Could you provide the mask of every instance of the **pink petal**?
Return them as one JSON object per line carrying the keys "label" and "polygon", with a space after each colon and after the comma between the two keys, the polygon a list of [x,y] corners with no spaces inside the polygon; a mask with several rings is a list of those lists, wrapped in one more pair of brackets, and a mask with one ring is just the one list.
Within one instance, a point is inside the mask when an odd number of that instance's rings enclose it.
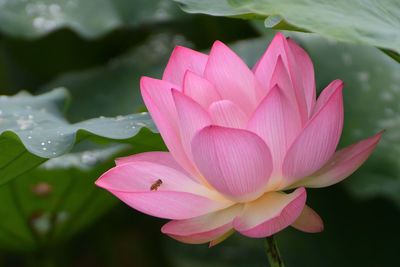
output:
{"label": "pink petal", "polygon": [[227,100],[220,100],[222,101],[215,102],[210,106],[208,110],[214,123],[220,126],[235,128],[239,128],[244,129],[246,126],[248,120],[248,116],[235,104],[231,101]]}
{"label": "pink petal", "polygon": [[322,232],[324,229],[323,221],[317,213],[309,207],[310,206],[305,205],[302,212],[295,222],[291,224],[291,226],[301,231],[309,233],[313,233]]}
{"label": "pink petal", "polygon": [[248,131],[217,126],[208,126],[199,131],[194,137],[192,141],[192,150],[195,163],[201,173],[211,186],[230,199],[238,202],[249,201],[254,199],[262,195],[267,183],[272,170],[272,161],[270,152],[264,141],[255,134]]}
{"label": "pink petal", "polygon": [[223,235],[232,229],[232,220],[240,213],[243,208],[243,204],[237,204],[222,210],[221,210],[190,219],[170,221],[162,227],[161,231],[166,234],[175,239],[182,242],[192,244],[199,244],[209,242]]}
{"label": "pink petal", "polygon": [[154,109],[153,106],[155,106],[159,109],[163,116],[171,126],[174,130],[179,131],[177,120],[177,116],[175,106],[172,98],[171,89],[173,88],[177,88],[177,86],[169,82],[151,78],[147,77],[142,77],[140,83],[141,90],[142,96],[149,111]]}
{"label": "pink petal", "polygon": [[279,87],[275,86],[264,99],[252,116],[248,123],[247,129],[255,133],[262,138],[268,146],[270,148],[274,164],[274,169],[280,177],[282,162],[287,150],[301,130],[301,124],[296,111],[293,107],[290,102]]}
{"label": "pink petal", "polygon": [[312,110],[316,100],[316,92],[315,83],[314,70],[312,62],[307,53],[298,45],[291,39],[287,38],[288,45],[292,52],[296,63],[298,67],[298,70],[302,78],[305,99],[306,101],[308,110],[310,111]]}
{"label": "pink petal", "polygon": [[206,109],[210,106],[212,102],[217,101],[222,99],[217,90],[216,90],[214,85],[207,80],[196,74],[188,70],[185,75],[184,80],[183,90],[184,94],[192,98]]}
{"label": "pink petal", "polygon": [[302,117],[303,122],[305,122],[305,118],[308,113],[304,92],[302,78],[295,58],[284,35],[278,32],[272,41],[264,55],[261,58],[256,64],[253,69],[253,71],[258,80],[267,92],[270,89],[271,81],[279,56],[281,58],[288,73],[294,90],[300,113]]}
{"label": "pink petal", "polygon": [[173,84],[163,81],[146,77],[142,77],[141,82],[141,90],[142,96],[147,108],[159,131],[166,145],[173,156],[179,164],[192,174],[196,173],[192,163],[188,159],[181,143],[178,122],[177,114],[171,91]]}
{"label": "pink petal", "polygon": [[383,132],[380,133],[351,145],[336,152],[328,162],[319,170],[311,176],[299,181],[297,184],[308,187],[326,187],[337,183],[348,177],[362,165],[372,153],[379,141]]}
{"label": "pink petal", "polygon": [[168,81],[180,87],[182,86],[183,79],[186,71],[189,70],[199,75],[203,75],[203,72],[208,59],[208,56],[202,53],[180,46],[176,46],[172,53],[168,63],[164,71],[163,80]]}
{"label": "pink petal", "polygon": [[116,166],[120,165],[139,161],[144,161],[151,162],[166,166],[177,170],[190,176],[175,160],[170,152],[166,152],[157,151],[153,152],[146,152],[132,155],[115,159]]}
{"label": "pink petal", "polygon": [[306,198],[306,192],[304,188],[299,188],[289,194],[278,192],[270,192],[266,193],[260,198],[253,202],[247,203],[242,214],[234,219],[233,224],[234,229],[246,236],[259,238],[272,235],[282,230],[293,223],[301,213],[305,204]]}
{"label": "pink petal", "polygon": [[[155,163],[143,161],[138,161],[116,166],[104,174],[96,181],[96,185],[109,191],[133,208],[150,215],[163,218],[174,219],[185,219],[203,215],[232,205],[232,203],[223,199],[215,192],[210,190],[201,184],[195,182],[189,177],[173,168]],[[157,188],[156,182],[161,179]]]}
{"label": "pink petal", "polygon": [[287,66],[287,58],[285,48],[287,49],[287,43],[286,39],[282,34],[278,32],[268,47],[266,51],[262,57],[258,61],[253,68],[253,71],[263,87],[268,91],[270,85],[270,81],[275,68],[277,60],[279,56],[284,57],[281,59],[285,60],[285,66]]}
{"label": "pink petal", "polygon": [[197,103],[191,98],[178,91],[173,90],[173,95],[178,114],[182,143],[187,155],[192,162],[192,155],[191,142],[193,137],[196,132],[206,126],[211,124],[212,120],[208,113]]}
{"label": "pink petal", "polygon": [[[298,101],[296,97],[296,94],[294,89],[289,75],[280,55],[279,55],[276,62],[275,68],[270,81],[269,90],[273,88],[277,85],[281,90],[287,98],[291,104],[298,114],[295,115],[301,120],[306,121],[309,115],[303,110],[299,109]],[[304,114],[300,114],[300,112],[304,112]]]}
{"label": "pink petal", "polygon": [[343,122],[343,108],[342,87],[339,87],[330,97],[326,102],[307,124],[288,150],[284,160],[282,169],[286,183],[292,183],[300,178],[307,176],[313,173],[323,166],[333,154],[339,141],[342,130]]}
{"label": "pink petal", "polygon": [[258,103],[260,98],[265,95],[262,88],[258,83],[254,75],[243,61],[231,50],[227,46],[217,40],[213,46],[210,53],[207,64],[204,71],[204,77],[216,86],[216,88],[224,100],[225,99],[230,100],[239,106],[246,114],[250,115]]}
{"label": "pink petal", "polygon": [[337,91],[339,87],[340,88],[343,88],[343,82],[340,80],[334,80],[323,90],[319,96],[317,101],[312,111],[312,115],[316,114],[326,103],[329,100],[333,93]]}

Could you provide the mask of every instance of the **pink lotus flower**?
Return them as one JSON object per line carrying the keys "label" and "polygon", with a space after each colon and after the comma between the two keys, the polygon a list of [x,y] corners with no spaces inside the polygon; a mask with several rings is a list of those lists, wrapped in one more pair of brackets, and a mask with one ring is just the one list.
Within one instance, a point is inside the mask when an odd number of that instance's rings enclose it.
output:
{"label": "pink lotus flower", "polygon": [[[133,208],[150,215],[173,220],[162,226],[162,232],[180,241],[195,244],[208,242],[213,245],[223,240],[235,230],[248,237],[266,237],[290,226],[306,232],[318,232],[323,230],[322,219],[306,204],[306,187],[325,187],[339,182],[354,172],[370,155],[379,141],[381,133],[335,152],[342,131],[343,119],[342,81],[336,80],[327,86],[316,100],[316,95],[313,65],[306,52],[291,40],[278,33],[265,53],[251,71],[234,52],[220,42],[215,42],[208,56],[183,47],[175,47],[161,80],[143,77],[141,81],[141,90],[144,101],[170,152],[150,152],[117,159],[116,166],[101,176],[95,184],[108,190]],[[292,193],[287,191],[296,188]]]}

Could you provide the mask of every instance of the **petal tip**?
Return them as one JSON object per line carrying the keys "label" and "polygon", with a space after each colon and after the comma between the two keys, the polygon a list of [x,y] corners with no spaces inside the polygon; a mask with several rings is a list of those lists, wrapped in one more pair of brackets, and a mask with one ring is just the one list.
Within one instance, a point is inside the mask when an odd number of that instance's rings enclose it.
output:
{"label": "petal tip", "polygon": [[146,76],[141,76],[140,81],[140,85],[144,84],[145,83],[154,79],[155,78],[153,78]]}
{"label": "petal tip", "polygon": [[184,76],[183,80],[185,81],[189,75],[190,76],[195,75],[191,70],[187,69],[184,74]]}
{"label": "petal tip", "polygon": [[215,40],[211,48],[209,56],[216,55],[229,51],[230,53],[234,53],[226,44],[221,41],[217,40]]}
{"label": "petal tip", "polygon": [[104,174],[98,178],[94,183],[95,185],[99,187],[107,190],[103,181]]}
{"label": "petal tip", "polygon": [[291,226],[298,230],[308,233],[318,233],[323,231],[324,229],[324,225],[322,220],[320,216],[312,209],[309,206],[305,205],[302,211],[302,212],[295,222],[293,222]]}
{"label": "petal tip", "polygon": [[286,37],[284,36],[285,35],[280,32],[277,32],[275,36],[276,37],[278,37],[286,40]]}
{"label": "petal tip", "polygon": [[226,46],[222,41],[216,40],[215,40],[212,46],[213,48],[214,46],[216,47],[223,46],[221,47],[226,47]]}
{"label": "petal tip", "polygon": [[169,231],[167,230],[168,226],[168,223],[167,223],[163,225],[160,230],[163,234],[167,234],[168,236]]}
{"label": "petal tip", "polygon": [[343,89],[344,83],[343,81],[339,79],[334,79],[336,80],[332,81],[338,84],[337,87]]}
{"label": "petal tip", "polygon": [[376,145],[378,144],[382,137],[382,136],[386,131],[386,129],[384,129],[382,130],[373,136],[369,138],[373,140],[371,147],[374,147],[371,149],[375,149]]}
{"label": "petal tip", "polygon": [[183,46],[177,45],[176,45],[173,50],[170,56],[170,58],[172,58],[176,56],[178,54],[182,52],[190,50],[190,51],[192,50]]}
{"label": "petal tip", "polygon": [[171,88],[171,92],[174,98],[175,98],[176,95],[181,94],[183,93],[179,92],[181,91],[175,88]]}

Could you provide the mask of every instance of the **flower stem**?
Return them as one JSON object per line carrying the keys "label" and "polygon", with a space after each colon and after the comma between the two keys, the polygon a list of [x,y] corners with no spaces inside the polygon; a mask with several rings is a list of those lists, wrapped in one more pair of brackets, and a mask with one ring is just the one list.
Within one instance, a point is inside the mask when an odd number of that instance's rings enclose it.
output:
{"label": "flower stem", "polygon": [[266,251],[267,256],[271,267],[284,267],[284,264],[282,259],[275,239],[273,235],[266,237],[265,241]]}

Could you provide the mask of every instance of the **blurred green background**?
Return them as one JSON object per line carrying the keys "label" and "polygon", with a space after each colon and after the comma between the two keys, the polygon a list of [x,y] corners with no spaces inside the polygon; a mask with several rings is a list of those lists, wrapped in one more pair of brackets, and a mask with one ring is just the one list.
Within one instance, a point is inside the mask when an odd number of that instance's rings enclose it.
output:
{"label": "blurred green background", "polygon": [[[399,36],[393,36],[392,48],[382,37],[379,42],[348,38],[326,35],[321,27],[310,27],[295,20],[286,20],[250,10],[233,13],[228,3],[241,1],[205,1],[197,7],[195,1],[180,1],[186,11],[205,14],[190,14],[181,10],[175,2],[167,0],[46,0],[0,0],[0,95],[13,95],[24,90],[34,95],[45,94],[39,98],[27,94],[0,99],[0,226],[0,266],[179,266],[267,266],[262,239],[250,239],[236,234],[217,246],[181,244],[161,234],[160,228],[166,221],[144,215],[126,206],[107,192],[95,187],[93,183],[102,173],[113,166],[113,158],[149,150],[166,150],[150,122],[137,119],[145,109],[140,96],[139,80],[142,75],[160,78],[174,46],[179,45],[206,52],[215,40],[224,41],[252,67],[264,52],[277,29],[298,31],[284,31],[308,52],[314,63],[318,92],[336,78],[344,80],[345,123],[340,146],[344,146],[387,129],[377,149],[363,167],[342,183],[324,189],[309,189],[307,203],[319,213],[325,224],[325,231],[317,234],[307,234],[289,228],[276,235],[286,266],[398,266],[400,210],[400,64],[377,48],[396,49]],[[394,5],[391,19],[400,12],[394,2],[386,1]],[[65,135],[70,123],[79,123]],[[234,16],[239,18],[212,16],[206,14]],[[212,11],[201,11],[205,4]],[[32,121],[31,113],[41,119]],[[329,39],[304,31],[316,32]],[[152,131],[138,127],[145,125]]]}

